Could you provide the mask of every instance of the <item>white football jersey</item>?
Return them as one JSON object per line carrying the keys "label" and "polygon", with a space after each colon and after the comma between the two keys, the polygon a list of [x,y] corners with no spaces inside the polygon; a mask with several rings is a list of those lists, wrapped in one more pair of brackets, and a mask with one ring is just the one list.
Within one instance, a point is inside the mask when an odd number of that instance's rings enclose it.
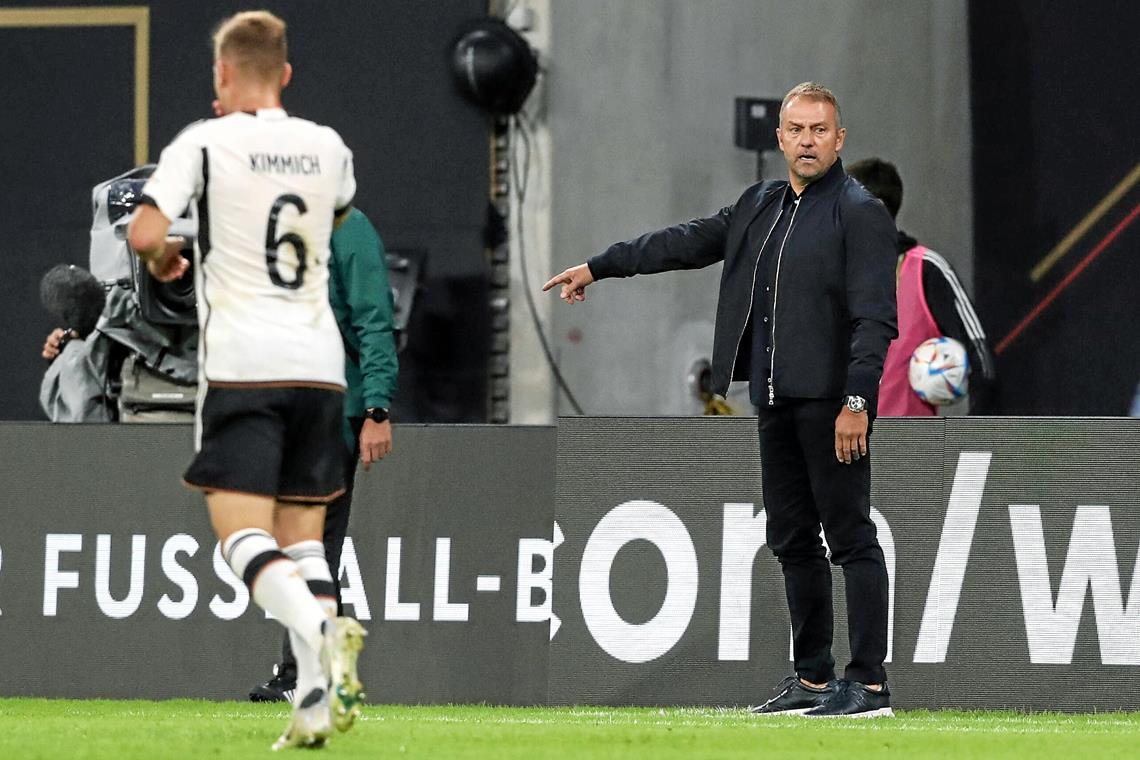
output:
{"label": "white football jersey", "polygon": [[343,343],[328,301],[328,265],[334,214],[350,206],[356,188],[351,153],[335,130],[287,115],[282,109],[261,109],[254,115],[242,112],[191,124],[162,153],[156,170],[143,189],[143,201],[156,206],[168,220],[177,219],[196,199],[199,222],[195,267],[200,333],[199,367],[203,382],[315,382],[345,385]]}

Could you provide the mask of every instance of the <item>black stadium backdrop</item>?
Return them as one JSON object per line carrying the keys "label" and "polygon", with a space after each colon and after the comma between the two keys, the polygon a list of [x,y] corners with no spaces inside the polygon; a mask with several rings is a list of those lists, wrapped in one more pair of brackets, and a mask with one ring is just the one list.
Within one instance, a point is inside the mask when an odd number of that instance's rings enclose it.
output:
{"label": "black stadium backdrop", "polygon": [[[980,314],[998,351],[997,364],[1001,387],[995,410],[1007,414],[1126,415],[1140,378],[1140,296],[1140,144],[1135,131],[1140,119],[1140,66],[1136,65],[1134,32],[1138,18],[1136,4],[1105,0],[1076,3],[1042,3],[1035,0],[970,1],[969,8],[974,166],[975,291]],[[1033,271],[1054,249],[1067,251],[1050,267]],[[1036,318],[1025,319],[1044,304]]]}
{"label": "black stadium backdrop", "polygon": [[[483,236],[489,185],[489,119],[478,107],[467,103],[453,87],[449,45],[464,22],[487,15],[486,0],[449,0],[443,3],[340,1],[335,4],[272,0],[250,4],[205,0],[195,2],[83,2],[86,14],[97,18],[102,6],[150,6],[149,160],[156,160],[162,148],[189,122],[209,116],[212,98],[210,33],[220,19],[245,7],[264,7],[279,13],[289,25],[290,55],[296,74],[283,99],[288,111],[336,127],[354,153],[359,189],[355,204],[368,214],[389,248],[426,251],[426,271],[402,361],[398,419],[473,423],[485,417],[490,320]],[[38,279],[57,262],[87,266],[92,186],[134,166],[134,30],[129,25],[19,28],[0,26],[0,70],[5,71],[5,117],[0,120],[0,152],[5,190],[0,210],[0,357],[4,367],[0,393],[0,419],[43,419],[36,400],[44,366],[38,352],[54,323],[38,302]],[[79,6],[79,2],[5,2],[7,9]]]}

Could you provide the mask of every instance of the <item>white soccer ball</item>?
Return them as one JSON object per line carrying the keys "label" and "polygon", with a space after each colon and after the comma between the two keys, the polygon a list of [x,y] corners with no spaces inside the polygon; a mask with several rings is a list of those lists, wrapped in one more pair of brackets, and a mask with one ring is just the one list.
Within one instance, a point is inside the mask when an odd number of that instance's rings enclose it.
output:
{"label": "white soccer ball", "polygon": [[951,404],[964,397],[968,392],[969,359],[965,348],[959,341],[946,337],[938,337],[926,340],[915,349],[909,362],[908,377],[910,385],[919,398],[932,405],[941,406]]}

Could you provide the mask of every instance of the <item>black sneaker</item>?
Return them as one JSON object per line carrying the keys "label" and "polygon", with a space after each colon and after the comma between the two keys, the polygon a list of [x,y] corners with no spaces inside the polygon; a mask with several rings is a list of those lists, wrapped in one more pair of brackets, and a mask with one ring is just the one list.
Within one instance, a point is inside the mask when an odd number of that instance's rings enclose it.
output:
{"label": "black sneaker", "polygon": [[296,670],[284,668],[279,665],[274,665],[272,678],[266,683],[255,686],[249,693],[250,702],[292,702],[296,686]]}
{"label": "black sneaker", "polygon": [[798,715],[823,706],[832,695],[834,690],[832,681],[822,688],[817,688],[806,685],[796,676],[789,676],[778,684],[776,694],[762,705],[750,709],[750,713],[769,715]]}
{"label": "black sneaker", "polygon": [[838,680],[832,696],[823,705],[805,713],[805,717],[843,717],[856,718],[889,717],[894,715],[890,702],[890,694],[888,686],[884,683],[880,691],[875,691],[858,682],[846,680]]}

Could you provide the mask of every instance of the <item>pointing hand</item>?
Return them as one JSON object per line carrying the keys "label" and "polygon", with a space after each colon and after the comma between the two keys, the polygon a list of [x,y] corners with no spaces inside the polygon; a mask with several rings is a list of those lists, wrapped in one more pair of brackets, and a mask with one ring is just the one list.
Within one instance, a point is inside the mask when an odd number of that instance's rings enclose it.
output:
{"label": "pointing hand", "polygon": [[584,263],[566,270],[547,281],[542,288],[544,293],[561,284],[560,298],[571,305],[576,301],[585,301],[585,288],[594,282],[594,278],[587,264]]}

